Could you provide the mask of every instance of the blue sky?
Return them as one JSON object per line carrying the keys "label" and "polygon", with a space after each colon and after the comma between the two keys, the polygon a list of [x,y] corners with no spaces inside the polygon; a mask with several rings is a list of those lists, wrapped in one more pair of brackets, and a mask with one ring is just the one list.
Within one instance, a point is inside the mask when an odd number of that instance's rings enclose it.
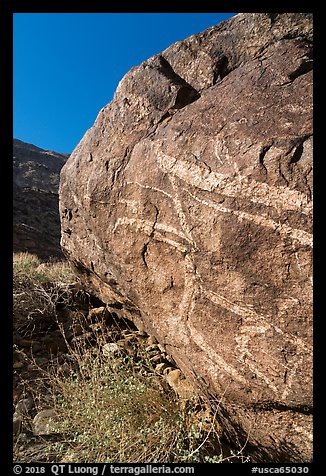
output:
{"label": "blue sky", "polygon": [[111,101],[119,81],[129,69],[165,49],[173,43],[205,29],[235,15],[234,13],[53,13],[15,13],[14,18],[14,56],[13,60],[14,98],[13,118],[14,122],[14,137],[46,149],[64,153],[71,153],[88,128],[92,126],[100,109]]}

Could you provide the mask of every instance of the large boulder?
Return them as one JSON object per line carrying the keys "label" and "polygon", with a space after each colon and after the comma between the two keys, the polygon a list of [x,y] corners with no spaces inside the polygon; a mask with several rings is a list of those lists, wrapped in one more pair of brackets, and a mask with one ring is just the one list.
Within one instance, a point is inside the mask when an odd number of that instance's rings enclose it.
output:
{"label": "large boulder", "polygon": [[294,13],[272,14],[237,14],[229,20],[175,44],[129,71],[121,81],[111,102],[101,110],[92,128],[88,130],[62,170],[60,188],[61,244],[65,254],[75,266],[84,284],[106,303],[119,309],[160,341],[192,382],[208,395],[219,400],[219,419],[228,438],[241,446],[246,443],[257,461],[309,461],[312,456],[312,311],[311,303],[312,135],[312,15]]}

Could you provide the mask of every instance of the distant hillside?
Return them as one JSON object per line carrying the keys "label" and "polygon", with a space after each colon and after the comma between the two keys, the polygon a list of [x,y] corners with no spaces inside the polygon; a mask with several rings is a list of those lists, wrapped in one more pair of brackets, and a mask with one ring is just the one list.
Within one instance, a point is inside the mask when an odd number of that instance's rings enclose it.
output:
{"label": "distant hillside", "polygon": [[14,138],[13,146],[13,251],[28,251],[36,254],[42,259],[47,259],[52,256],[63,257],[60,246],[60,223],[58,205],[58,192],[60,173],[62,167],[69,155],[45,150]]}

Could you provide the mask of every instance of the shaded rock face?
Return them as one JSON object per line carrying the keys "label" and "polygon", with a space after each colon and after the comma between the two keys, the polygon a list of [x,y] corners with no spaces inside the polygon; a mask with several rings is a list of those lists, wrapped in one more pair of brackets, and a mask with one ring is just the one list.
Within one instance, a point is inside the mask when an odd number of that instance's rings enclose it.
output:
{"label": "shaded rock face", "polygon": [[60,223],[58,201],[58,194],[60,171],[67,159],[68,155],[45,150],[14,138],[13,146],[13,251],[26,251],[36,254],[42,259],[47,259],[52,256],[57,257],[63,257],[60,245]]}
{"label": "shaded rock face", "polygon": [[94,125],[85,135],[62,170],[60,186],[61,244],[66,255],[75,266],[85,284],[105,302],[120,308],[139,325],[158,338],[190,379],[209,395],[220,400],[219,419],[228,438],[241,444],[247,443],[257,461],[309,461],[312,456],[312,313],[311,305],[312,137],[312,23],[309,14],[240,14],[225,22],[175,44],[128,72],[118,85],[113,101],[101,110]]}

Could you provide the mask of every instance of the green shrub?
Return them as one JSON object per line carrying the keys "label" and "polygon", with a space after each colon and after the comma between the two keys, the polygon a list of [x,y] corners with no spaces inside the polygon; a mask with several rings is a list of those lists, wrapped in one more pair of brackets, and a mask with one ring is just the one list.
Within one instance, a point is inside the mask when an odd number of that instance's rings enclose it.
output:
{"label": "green shrub", "polygon": [[[186,413],[180,410],[174,393],[162,386],[162,377],[154,372],[145,355],[142,356],[147,369],[146,374],[137,372],[132,358],[121,355],[103,356],[99,346],[87,353],[78,349],[75,356],[79,363],[79,372],[64,378],[57,377],[53,387],[59,390],[55,399],[55,407],[59,417],[56,432],[63,435],[68,449],[68,460],[74,453],[74,462],[84,463],[89,461],[142,463],[147,462],[188,462],[188,454],[193,453],[189,461],[199,461],[200,457],[195,450],[204,437],[199,424],[195,427],[190,422],[190,410]],[[61,459],[65,462],[65,454],[60,454]]]}

